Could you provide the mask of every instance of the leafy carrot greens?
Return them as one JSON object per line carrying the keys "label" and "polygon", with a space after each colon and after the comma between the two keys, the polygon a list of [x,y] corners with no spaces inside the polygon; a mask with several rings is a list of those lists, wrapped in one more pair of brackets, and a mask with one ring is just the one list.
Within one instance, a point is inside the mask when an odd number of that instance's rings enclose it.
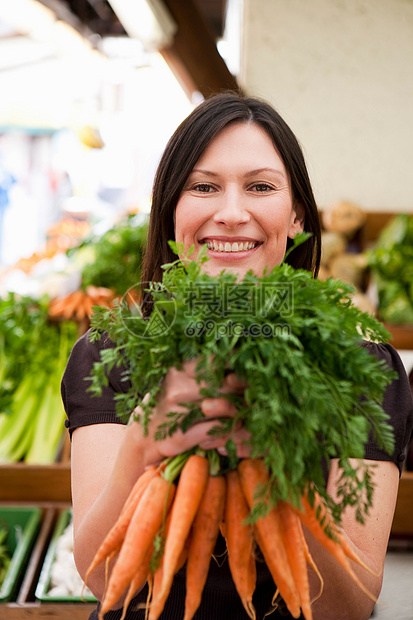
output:
{"label": "leafy carrot greens", "polygon": [[[229,431],[239,419],[250,433],[251,456],[263,458],[270,474],[270,485],[265,490],[266,502],[257,502],[256,516],[281,499],[299,506],[303,492],[315,487],[324,498],[337,522],[347,504],[355,507],[357,517],[361,522],[372,502],[373,487],[370,468],[360,463],[354,467],[349,458],[364,458],[364,446],[371,432],[379,447],[391,454],[393,450],[393,432],[381,404],[385,388],[397,375],[368,351],[363,340],[386,341],[388,334],[377,320],[352,305],[350,295],[353,290],[351,286],[336,280],[318,281],[307,271],[293,268],[284,262],[259,278],[250,271],[241,281],[226,271],[213,278],[202,271],[205,254],[200,251],[197,260],[178,260],[164,267],[163,283],[152,283],[147,290],[154,302],[150,319],[142,318],[139,309],[123,300],[115,309],[95,308],[90,338],[97,341],[106,332],[110,340],[92,371],[89,390],[98,397],[114,366],[121,366],[126,391],[116,394],[118,414],[126,419],[139,404],[144,412],[136,417],[145,431],[166,373],[171,366],[181,367],[184,361],[197,358],[197,379],[204,382],[200,393],[210,397],[216,395],[226,373],[232,371],[249,382],[243,400],[232,397],[238,408],[237,418],[223,421],[213,432]],[[156,438],[161,439],[179,428],[185,431],[194,421],[203,417],[200,408],[192,403],[186,413],[170,412],[168,422],[158,428]],[[339,456],[342,475],[338,501],[334,502],[326,493],[323,466]],[[235,468],[237,463],[234,446],[228,441],[228,457],[220,457],[222,469]],[[142,399],[148,391],[150,396],[148,401]],[[180,248],[170,243],[177,254]]]}

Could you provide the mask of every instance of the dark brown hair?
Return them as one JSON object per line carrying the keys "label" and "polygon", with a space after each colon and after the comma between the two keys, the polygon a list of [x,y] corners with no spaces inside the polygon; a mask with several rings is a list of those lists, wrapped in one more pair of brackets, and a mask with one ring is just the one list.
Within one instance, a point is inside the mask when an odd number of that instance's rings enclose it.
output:
{"label": "dark brown hair", "polygon": [[[293,204],[300,204],[305,210],[304,230],[312,233],[310,239],[291,252],[286,261],[296,268],[302,268],[312,271],[316,277],[319,268],[321,251],[320,242],[321,236],[319,216],[301,148],[294,134],[285,122],[270,104],[257,98],[247,97],[232,92],[215,95],[198,105],[178,127],[170,139],[161,158],[154,180],[147,246],[143,264],[142,281],[162,281],[162,265],[176,259],[167,242],[174,239],[174,212],[182,190],[193,168],[211,141],[228,125],[237,122],[252,123],[262,128],[271,139],[286,168],[290,181]],[[288,239],[287,249],[291,243]]]}

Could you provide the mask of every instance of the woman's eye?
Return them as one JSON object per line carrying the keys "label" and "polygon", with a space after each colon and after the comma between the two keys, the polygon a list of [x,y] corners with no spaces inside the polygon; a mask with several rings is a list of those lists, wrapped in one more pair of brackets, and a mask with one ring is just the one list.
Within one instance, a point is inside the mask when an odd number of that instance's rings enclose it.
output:
{"label": "woman's eye", "polygon": [[269,191],[270,191],[274,188],[273,187],[266,183],[257,183],[253,185],[251,189],[255,190],[254,191],[263,193]]}
{"label": "woman's eye", "polygon": [[210,185],[206,183],[199,183],[195,185],[194,184],[193,188],[195,191],[203,193],[208,193],[213,191],[213,187]]}

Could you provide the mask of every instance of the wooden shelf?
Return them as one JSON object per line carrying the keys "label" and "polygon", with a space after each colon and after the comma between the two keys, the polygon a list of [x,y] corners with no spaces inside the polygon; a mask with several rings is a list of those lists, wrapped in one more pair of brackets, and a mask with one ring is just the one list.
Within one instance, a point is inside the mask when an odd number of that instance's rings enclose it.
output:
{"label": "wooden shelf", "polygon": [[402,350],[413,350],[413,325],[397,325],[385,323],[383,324],[387,331],[391,334],[391,338],[389,342],[395,349]]}
{"label": "wooden shelf", "polygon": [[0,501],[9,503],[15,501],[19,502],[23,501],[27,503],[40,502],[71,502],[70,463],[61,463],[50,465],[28,465],[24,463],[17,463],[9,465],[0,465]]}
{"label": "wooden shelf", "polygon": [[96,605],[85,603],[69,603],[65,604],[51,603],[26,603],[24,604],[11,603],[0,605],[0,614],[2,620],[38,620],[42,619],[47,620],[87,620],[94,609]]}

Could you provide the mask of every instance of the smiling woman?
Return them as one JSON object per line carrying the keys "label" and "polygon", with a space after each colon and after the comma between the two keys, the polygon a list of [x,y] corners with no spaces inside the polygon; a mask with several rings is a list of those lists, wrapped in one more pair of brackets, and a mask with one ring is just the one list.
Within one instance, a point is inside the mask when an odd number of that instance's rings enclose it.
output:
{"label": "smiling woman", "polygon": [[[184,254],[192,245],[196,255],[206,250],[209,260],[200,265],[214,277],[224,269],[235,282],[235,298],[242,286],[232,274],[242,277],[250,270],[259,276],[282,262],[297,233],[303,230],[311,235],[285,257],[292,267],[306,269],[316,278],[320,260],[320,230],[319,217],[302,152],[293,133],[274,109],[262,100],[225,92],[201,103],[177,128],[164,151],[155,177],[147,246],[141,280],[154,283],[162,282],[162,266],[177,259],[168,242],[175,239]],[[126,365],[113,367],[99,397],[92,397],[84,378],[90,378],[94,365],[116,346],[105,331],[100,340],[90,339],[88,333],[75,344],[61,385],[72,442],[72,491],[76,565],[84,577],[95,555],[118,518],[132,489],[143,473],[169,458],[201,447],[225,455],[229,444],[236,457],[243,460],[251,454],[250,434],[234,403],[249,403],[253,379],[250,367],[246,375],[251,387],[232,373],[222,372],[223,382],[214,397],[206,398],[197,379],[197,360],[188,355],[189,334],[181,349],[173,338],[160,348],[156,341],[146,370],[138,372],[129,382]],[[376,438],[371,437],[364,447],[364,463],[374,462],[375,499],[363,526],[358,522],[355,508],[345,510],[342,520],[342,539],[373,571],[373,575],[354,565],[362,590],[308,531],[305,540],[325,582],[321,596],[318,574],[309,567],[308,576],[312,604],[305,619],[367,620],[374,604],[365,591],[378,595],[404,454],[412,423],[412,398],[400,358],[391,346],[364,341],[370,353],[397,372],[397,378],[388,387],[382,404],[395,433],[396,447],[391,456],[381,450]],[[282,574],[275,553],[256,563],[257,577],[253,600],[254,613],[240,602],[225,553],[225,537],[219,536],[213,553],[223,561],[209,563],[201,601],[196,616],[197,620],[243,620],[255,617],[299,617],[299,608],[289,614],[279,597],[274,611],[274,582],[268,568],[275,565]],[[296,363],[287,368],[279,341],[274,359],[280,362],[280,370],[269,370],[260,353],[263,338],[254,340],[252,353],[266,370],[254,388],[268,396],[268,387],[278,381],[280,395],[285,393],[287,378],[294,388],[293,400],[307,422],[313,424],[308,393],[299,399],[301,376]],[[319,318],[324,312],[318,295],[307,331],[314,336],[315,348],[293,337],[291,346],[297,354],[304,350],[317,377],[321,371],[314,354],[316,348],[324,361],[331,358]],[[107,604],[104,620],[144,620],[149,588],[139,579],[132,587],[133,601],[122,610],[124,597]],[[117,414],[117,403],[130,389],[143,396],[142,406],[154,401],[146,432],[133,416],[127,426]],[[160,620],[179,620],[184,617],[186,589],[185,566],[177,571]],[[343,453],[337,448],[320,485],[331,498],[338,499]],[[160,349],[179,356],[182,363],[165,371],[157,392],[145,395],[148,377],[162,367]],[[197,408],[203,415],[199,422],[160,436],[156,432],[170,421],[172,415],[185,415]],[[103,563],[91,573],[88,586],[100,601],[105,594],[105,567]],[[306,442],[305,425],[293,424],[288,401],[282,413],[290,418],[283,427],[288,436]],[[276,450],[277,460],[289,463],[297,477],[297,450],[289,450],[288,456]],[[322,383],[319,396],[330,420],[332,405]],[[223,425],[221,434],[216,433],[217,419],[232,419],[232,431]],[[272,447],[281,430],[265,433]],[[333,424],[325,431],[346,436],[346,432]],[[141,309],[146,318],[154,305],[145,300]],[[271,409],[277,417],[280,407],[269,395]],[[334,383],[340,405],[347,398]],[[261,407],[258,394],[248,407]],[[340,329],[339,351],[345,351]],[[353,447],[350,457],[363,455],[363,446],[355,455]],[[219,338],[213,341],[217,351],[222,344]],[[306,282],[318,284],[307,272]],[[348,385],[357,383],[350,371]],[[100,604],[90,619],[97,620]],[[211,355],[211,363],[217,364],[217,355]],[[149,618],[158,617],[151,607]],[[312,371],[307,378],[314,385]],[[299,274],[288,266],[290,274]]]}

